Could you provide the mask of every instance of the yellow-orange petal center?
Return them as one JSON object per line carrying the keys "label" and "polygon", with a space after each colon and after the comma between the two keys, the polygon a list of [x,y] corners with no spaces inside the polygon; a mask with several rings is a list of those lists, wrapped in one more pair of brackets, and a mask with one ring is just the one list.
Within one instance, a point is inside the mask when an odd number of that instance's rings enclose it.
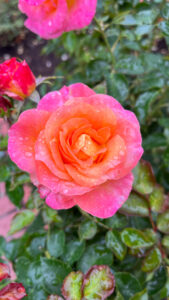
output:
{"label": "yellow-orange petal center", "polygon": [[67,1],[67,5],[70,10],[74,5],[76,1],[77,0],[65,0]]}
{"label": "yellow-orange petal center", "polygon": [[92,140],[90,136],[86,134],[82,134],[77,140],[74,146],[74,150],[77,154],[80,150],[81,151],[88,156],[94,158],[99,154],[106,151],[106,149],[103,145],[99,145],[95,142]]}

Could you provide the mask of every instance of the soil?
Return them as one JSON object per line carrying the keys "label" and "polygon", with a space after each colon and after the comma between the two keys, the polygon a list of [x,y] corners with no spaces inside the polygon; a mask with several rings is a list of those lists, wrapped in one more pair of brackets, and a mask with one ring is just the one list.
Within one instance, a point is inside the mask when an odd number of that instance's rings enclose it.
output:
{"label": "soil", "polygon": [[5,60],[9,59],[12,57],[16,57],[23,60],[25,59],[28,64],[35,75],[36,76],[42,75],[43,76],[52,76],[54,73],[55,69],[59,63],[60,62],[58,58],[52,53],[48,55],[42,55],[42,51],[43,47],[47,44],[47,41],[40,39],[36,35],[29,31],[25,29],[17,39],[16,39],[11,43],[8,45],[4,47],[0,46],[0,63],[1,63]]}

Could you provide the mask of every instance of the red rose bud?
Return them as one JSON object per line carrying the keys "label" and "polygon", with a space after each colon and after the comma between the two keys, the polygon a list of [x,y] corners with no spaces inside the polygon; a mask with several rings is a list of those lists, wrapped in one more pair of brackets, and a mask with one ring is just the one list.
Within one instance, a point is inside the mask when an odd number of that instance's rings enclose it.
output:
{"label": "red rose bud", "polygon": [[2,281],[2,280],[10,277],[10,274],[9,269],[7,265],[3,263],[0,263],[0,281]]}
{"label": "red rose bud", "polygon": [[8,109],[8,108],[12,107],[11,103],[6,99],[5,98],[0,96],[0,113],[1,111],[1,110],[6,112]]}
{"label": "red rose bud", "polygon": [[29,67],[26,61],[20,62],[17,61],[16,58],[11,58],[13,59],[8,60],[1,64],[0,65],[0,94],[2,95],[4,94],[17,100],[23,100],[27,97],[30,96],[35,89],[36,87],[36,82],[35,77]]}
{"label": "red rose bud", "polygon": [[0,300],[19,300],[26,296],[26,292],[25,289],[21,283],[11,283],[9,284],[1,290],[0,291]]}

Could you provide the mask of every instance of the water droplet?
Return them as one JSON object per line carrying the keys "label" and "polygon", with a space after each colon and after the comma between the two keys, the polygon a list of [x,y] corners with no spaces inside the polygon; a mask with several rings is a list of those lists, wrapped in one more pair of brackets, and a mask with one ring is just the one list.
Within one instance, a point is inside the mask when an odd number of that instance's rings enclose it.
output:
{"label": "water droplet", "polygon": [[25,152],[25,156],[27,157],[31,157],[32,155],[32,153],[30,152]]}

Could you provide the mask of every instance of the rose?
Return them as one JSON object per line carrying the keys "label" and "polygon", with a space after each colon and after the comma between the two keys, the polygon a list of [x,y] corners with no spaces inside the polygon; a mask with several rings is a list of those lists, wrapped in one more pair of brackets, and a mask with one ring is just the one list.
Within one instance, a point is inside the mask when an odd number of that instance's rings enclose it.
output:
{"label": "rose", "polygon": [[7,265],[3,263],[0,263],[0,281],[3,281],[1,280],[6,279],[10,277],[9,269]]}
{"label": "rose", "polygon": [[19,9],[28,16],[28,18],[25,23],[26,27],[43,38],[47,39],[51,39],[55,38],[59,36],[63,33],[73,30],[78,30],[90,24],[95,14],[97,2],[97,0],[36,0],[19,0]]}
{"label": "rose", "polygon": [[23,299],[26,295],[26,293],[25,289],[21,283],[10,283],[1,290],[0,291],[0,299],[3,300],[19,300]]}
{"label": "rose", "polygon": [[35,78],[28,65],[26,62],[27,61],[19,62],[15,59],[17,58],[13,58],[9,60],[8,60],[1,64],[0,65],[0,95],[6,95],[13,98],[17,100],[23,100],[27,97],[31,95],[34,90],[35,90],[36,84]]}
{"label": "rose", "polygon": [[7,112],[7,110],[11,107],[12,107],[11,103],[6,99],[5,98],[0,96],[0,113],[3,112]]}
{"label": "rose", "polygon": [[8,148],[11,159],[22,169],[30,173],[34,184],[38,186],[42,197],[46,197],[46,203],[51,207],[55,209],[67,209],[77,205],[82,209],[95,216],[102,218],[106,218],[112,216],[122,205],[128,197],[132,187],[133,177],[131,170],[135,167],[143,153],[141,145],[141,139],[139,123],[133,113],[124,109],[117,100],[107,95],[97,94],[92,90],[79,82],[68,87],[64,87],[59,91],[48,93],[40,102],[37,109],[28,110],[22,113],[17,123],[12,126],[9,132],[9,144]]}

